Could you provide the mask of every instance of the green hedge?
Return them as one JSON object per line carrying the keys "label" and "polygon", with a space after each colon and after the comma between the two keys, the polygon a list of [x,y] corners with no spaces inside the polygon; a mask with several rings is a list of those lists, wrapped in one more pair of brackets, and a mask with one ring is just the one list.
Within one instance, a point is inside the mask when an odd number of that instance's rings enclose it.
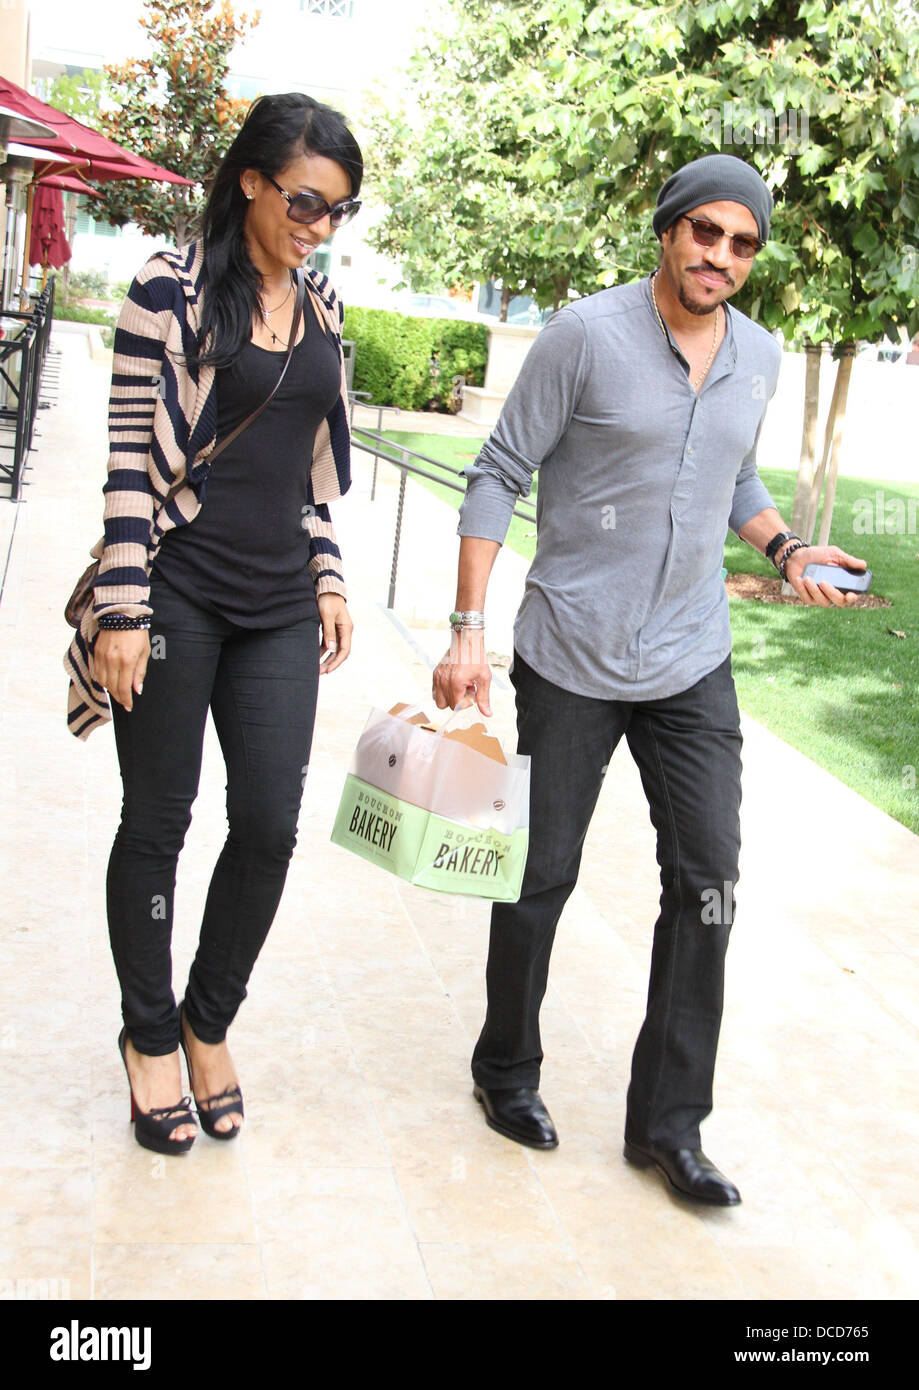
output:
{"label": "green hedge", "polygon": [[116,306],[110,311],[86,308],[80,305],[63,303],[60,299],[56,299],[54,307],[54,319],[90,323],[100,327],[103,344],[106,348],[112,347],[117,316]]}
{"label": "green hedge", "polygon": [[449,319],[414,317],[390,311],[345,306],[344,338],[355,342],[354,391],[367,392],[374,404],[396,406],[408,410],[446,410],[449,406],[453,377],[462,375],[469,385],[483,385],[487,357],[487,326],[480,323]]}

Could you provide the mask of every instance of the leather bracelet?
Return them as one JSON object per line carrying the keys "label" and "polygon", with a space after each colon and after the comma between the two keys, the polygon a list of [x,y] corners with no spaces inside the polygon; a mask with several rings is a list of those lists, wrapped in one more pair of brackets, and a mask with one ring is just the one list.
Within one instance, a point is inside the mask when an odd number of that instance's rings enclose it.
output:
{"label": "leather bracelet", "polygon": [[788,559],[794,552],[803,548],[808,548],[808,543],[799,539],[787,547],[778,566],[777,566],[783,582],[787,582],[786,570],[786,566]]}
{"label": "leather bracelet", "polygon": [[770,541],[765,548],[765,558],[774,564],[778,568],[775,558],[775,554],[784,543],[791,540],[800,540],[801,538],[795,533],[789,531],[777,533]]}
{"label": "leather bracelet", "polygon": [[97,625],[101,630],[110,631],[135,630],[146,630],[150,628],[151,622],[150,616],[133,617],[125,614],[111,613],[102,615],[97,621]]}

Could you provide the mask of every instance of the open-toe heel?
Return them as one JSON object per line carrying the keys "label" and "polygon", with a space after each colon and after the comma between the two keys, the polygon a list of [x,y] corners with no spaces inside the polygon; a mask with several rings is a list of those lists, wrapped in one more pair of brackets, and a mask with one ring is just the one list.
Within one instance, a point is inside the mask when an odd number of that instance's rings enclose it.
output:
{"label": "open-toe heel", "polygon": [[174,1140],[169,1137],[182,1124],[196,1124],[191,1108],[191,1096],[185,1096],[174,1106],[156,1107],[144,1113],[136,1103],[128,1069],[126,1055],[127,1029],[123,1027],[117,1041],[118,1046],[128,1078],[131,1101],[131,1120],[134,1125],[135,1138],[138,1144],[147,1149],[165,1155],[175,1155],[188,1152],[194,1143],[195,1135],[179,1140]]}
{"label": "open-toe heel", "polygon": [[[225,1116],[235,1113],[244,1119],[244,1110],[241,1088],[235,1084],[227,1087],[223,1092],[201,1101],[195,1095],[195,1105],[202,1128],[212,1138],[223,1141],[231,1140],[238,1135],[241,1125],[232,1125],[226,1130],[215,1129],[216,1122]],[[185,1039],[184,1001],[179,1007],[180,1041],[188,1072],[189,1084],[194,1092],[193,1072]]]}

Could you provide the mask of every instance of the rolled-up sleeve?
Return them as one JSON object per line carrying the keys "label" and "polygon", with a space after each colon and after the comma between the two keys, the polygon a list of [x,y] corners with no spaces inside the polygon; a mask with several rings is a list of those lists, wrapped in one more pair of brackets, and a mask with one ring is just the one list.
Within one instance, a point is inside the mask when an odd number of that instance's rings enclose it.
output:
{"label": "rolled-up sleeve", "polygon": [[583,324],[577,314],[563,309],[554,315],[536,337],[502,410],[500,419],[473,464],[466,468],[467,489],[459,514],[458,534],[503,542],[517,499],[529,496],[534,472],[552,453],[568,426],[587,370],[587,348]]}
{"label": "rolled-up sleeve", "polygon": [[756,463],[756,453],[762,423],[760,424],[753,447],[744,460],[736,479],[729,522],[730,529],[737,533],[755,516],[764,510],[775,506],[773,499],[758,474]]}

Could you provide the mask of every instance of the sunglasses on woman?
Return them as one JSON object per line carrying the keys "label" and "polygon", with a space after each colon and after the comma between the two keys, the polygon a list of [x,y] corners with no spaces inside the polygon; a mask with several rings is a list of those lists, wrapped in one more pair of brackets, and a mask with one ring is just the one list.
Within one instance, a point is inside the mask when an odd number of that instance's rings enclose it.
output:
{"label": "sunglasses on woman", "polygon": [[[712,222],[683,215],[684,219],[691,223],[693,241],[701,247],[710,248],[719,242],[726,234],[723,228]],[[765,242],[754,236],[737,234],[730,236],[730,246],[733,256],[738,259],[747,260],[751,259],[765,246]]]}
{"label": "sunglasses on woman", "polygon": [[263,177],[289,202],[287,216],[300,224],[309,224],[317,222],[327,215],[333,228],[340,228],[351,220],[360,209],[361,201],[349,199],[330,205],[319,195],[312,193],[300,193],[292,196],[272,178],[263,172]]}

